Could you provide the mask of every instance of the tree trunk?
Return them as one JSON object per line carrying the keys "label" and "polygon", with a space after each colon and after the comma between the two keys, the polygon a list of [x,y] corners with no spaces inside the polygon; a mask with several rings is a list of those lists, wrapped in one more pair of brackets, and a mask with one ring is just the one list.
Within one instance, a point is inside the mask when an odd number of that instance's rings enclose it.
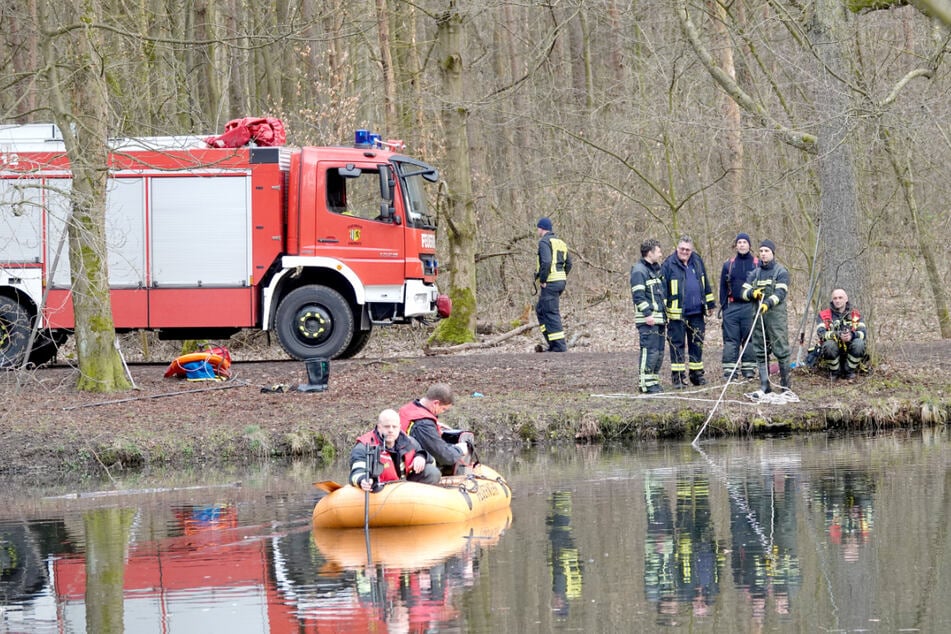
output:
{"label": "tree trunk", "polygon": [[380,51],[380,60],[384,89],[384,133],[392,136],[398,134],[396,109],[397,97],[396,76],[394,66],[394,58],[392,50],[392,42],[387,12],[387,0],[375,0],[378,36]]}
{"label": "tree trunk", "polygon": [[816,4],[807,30],[818,57],[816,81],[812,83],[814,103],[819,116],[818,153],[818,170],[820,185],[820,218],[822,245],[819,259],[821,275],[819,297],[828,297],[833,288],[843,288],[861,306],[870,306],[866,292],[868,276],[865,252],[867,245],[863,237],[861,217],[859,213],[854,164],[848,131],[852,125],[849,88],[841,79],[850,76],[845,45],[848,19],[846,10],[838,0],[823,0]]}
{"label": "tree trunk", "polygon": [[[66,222],[68,235],[73,308],[75,316],[75,336],[80,370],[77,388],[87,391],[107,392],[130,388],[122,361],[115,344],[116,337],[109,290],[105,232],[108,150],[107,146],[109,105],[104,70],[100,65],[110,57],[98,29],[81,29],[47,39],[45,53],[48,66],[49,91],[55,121],[62,132],[73,175],[69,215]],[[98,5],[92,5],[87,14],[71,17],[78,21],[99,22]],[[56,32],[56,27],[43,19],[47,32]],[[51,8],[43,2],[43,10]]]}
{"label": "tree trunk", "polygon": [[[742,214],[743,184],[743,168],[744,152],[741,128],[742,121],[740,108],[736,101],[724,93],[720,97],[720,105],[723,118],[723,139],[720,153],[721,169],[726,172],[725,185],[727,201],[725,216],[732,220],[732,227],[742,228],[744,215]],[[736,70],[732,43],[726,25],[726,9],[719,1],[711,0],[709,9],[714,12],[713,27],[713,47],[716,52],[719,65],[728,76],[736,81]],[[736,3],[735,10],[742,11],[742,3]]]}
{"label": "tree trunk", "polygon": [[464,100],[464,72],[463,62],[465,18],[456,0],[449,0],[446,11],[438,18],[437,43],[444,101],[442,116],[447,148],[447,168],[445,175],[448,192],[442,226],[449,241],[450,283],[448,293],[453,302],[453,312],[450,317],[441,321],[432,336],[431,341],[457,344],[475,340],[476,314],[476,295],[475,255],[476,247],[475,205],[473,200],[469,156],[467,122],[468,112]]}
{"label": "tree trunk", "polygon": [[929,284],[934,298],[940,333],[942,338],[951,338],[951,312],[948,299],[935,256],[939,249],[932,239],[930,234],[922,225],[921,216],[914,190],[914,182],[911,172],[910,161],[901,161],[888,130],[882,126],[880,135],[883,141],[886,153],[900,185],[911,217],[912,225],[919,252],[924,262]]}

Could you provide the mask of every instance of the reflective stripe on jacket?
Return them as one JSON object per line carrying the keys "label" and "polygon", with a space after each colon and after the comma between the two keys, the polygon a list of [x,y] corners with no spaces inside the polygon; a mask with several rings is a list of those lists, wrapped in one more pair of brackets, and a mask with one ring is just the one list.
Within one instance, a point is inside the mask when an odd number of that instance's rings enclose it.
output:
{"label": "reflective stripe on jacket", "polygon": [[417,453],[417,444],[402,432],[394,444],[392,451],[398,455],[401,462],[400,466],[394,463],[391,453],[386,447],[375,428],[358,438],[358,444],[351,454],[351,464],[350,481],[354,486],[358,486],[361,479],[368,474],[367,453],[367,447],[380,446],[379,461],[383,468],[378,482],[393,482],[402,479],[409,471],[411,465]]}
{"label": "reflective stripe on jacket", "polygon": [[858,310],[853,309],[848,302],[841,313],[835,311],[833,305],[821,311],[817,317],[817,327],[816,334],[819,340],[827,340],[836,338],[836,336],[846,325],[856,338],[861,339],[866,337],[867,329]]}
{"label": "reflective stripe on jacket", "polygon": [[643,324],[648,316],[653,315],[657,323],[665,323],[665,286],[659,264],[650,264],[642,258],[632,268],[630,276],[632,299],[635,309],[635,324]]}
{"label": "reflective stripe on jacket", "polygon": [[707,278],[704,264],[701,257],[695,252],[690,255],[686,266],[680,260],[675,252],[666,259],[661,268],[661,272],[666,282],[666,292],[665,297],[667,317],[671,320],[680,320],[683,316],[684,304],[686,289],[686,276],[692,272],[696,275],[702,297],[699,298],[702,306],[701,311],[715,308],[715,298],[710,284]]}
{"label": "reflective stripe on jacket", "polygon": [[539,239],[536,267],[536,276],[541,283],[560,281],[565,281],[572,267],[572,263],[566,243],[550,231]]}
{"label": "reflective stripe on jacket", "polygon": [[768,263],[761,262],[757,267],[752,270],[743,286],[742,298],[747,301],[751,301],[753,290],[760,289],[764,292],[762,301],[772,310],[783,303],[788,292],[789,274],[785,267],[773,260]]}

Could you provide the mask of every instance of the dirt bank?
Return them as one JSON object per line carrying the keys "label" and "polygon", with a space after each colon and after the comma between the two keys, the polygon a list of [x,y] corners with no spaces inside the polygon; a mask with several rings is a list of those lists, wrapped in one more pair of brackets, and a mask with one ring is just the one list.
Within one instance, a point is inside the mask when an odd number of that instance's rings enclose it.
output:
{"label": "dirt bank", "polygon": [[[457,405],[444,419],[451,425],[474,430],[481,442],[511,443],[651,437],[693,438],[719,397],[723,386],[717,359],[707,361],[710,386],[655,398],[638,397],[633,352],[588,352],[579,347],[564,356],[493,350],[454,356],[367,358],[332,362],[329,390],[323,393],[262,393],[261,388],[281,384],[293,387],[307,380],[303,363],[287,361],[235,362],[235,378],[229,383],[194,383],[163,378],[164,365],[132,365],[131,370],[138,389],[124,394],[102,395],[74,392],[75,370],[67,365],[0,375],[0,388],[5,410],[0,428],[0,475],[46,479],[160,465],[199,465],[291,455],[328,455],[334,451],[346,451],[355,435],[368,427],[380,409],[397,406],[419,394],[433,381],[450,382],[458,394]],[[881,363],[873,374],[849,383],[833,382],[826,377],[795,372],[794,388],[802,401],[783,405],[753,404],[743,397],[757,387],[750,383],[729,386],[707,432],[711,435],[839,428],[878,428],[943,423],[951,412],[948,389],[951,372],[951,341],[895,346],[883,352]]]}

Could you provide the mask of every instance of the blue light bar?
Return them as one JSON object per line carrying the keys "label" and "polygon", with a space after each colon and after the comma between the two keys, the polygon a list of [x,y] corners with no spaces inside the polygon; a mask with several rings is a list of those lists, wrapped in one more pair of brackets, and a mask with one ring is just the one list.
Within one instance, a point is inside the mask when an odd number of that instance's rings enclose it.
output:
{"label": "blue light bar", "polygon": [[366,147],[370,146],[371,140],[371,134],[369,130],[363,129],[356,129],[354,136],[354,145],[357,147]]}

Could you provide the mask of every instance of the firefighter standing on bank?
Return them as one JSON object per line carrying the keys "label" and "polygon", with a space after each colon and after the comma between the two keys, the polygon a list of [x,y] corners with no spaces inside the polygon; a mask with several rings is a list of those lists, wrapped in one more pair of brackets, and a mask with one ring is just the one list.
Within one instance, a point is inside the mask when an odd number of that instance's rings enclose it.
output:
{"label": "firefighter standing on bank", "polygon": [[639,388],[642,393],[651,394],[664,392],[660,385],[659,373],[663,360],[665,337],[665,287],[660,264],[664,257],[660,242],[655,239],[648,239],[641,244],[640,249],[641,258],[632,268],[630,275],[632,299],[635,309],[635,322],[638,331],[640,350],[639,375]]}
{"label": "firefighter standing on bank", "polygon": [[779,367],[782,389],[790,390],[790,378],[787,310],[785,300],[788,292],[789,276],[787,269],[775,260],[775,243],[770,240],[762,240],[759,250],[759,263],[750,274],[743,286],[742,296],[744,300],[758,302],[759,321],[753,331],[752,339],[760,374],[761,390],[764,394],[770,392],[768,359],[770,352],[776,357]]}
{"label": "firefighter standing on bank", "polygon": [[687,385],[687,369],[690,383],[697,386],[706,384],[702,358],[705,333],[705,317],[714,313],[715,301],[702,258],[695,252],[692,239],[685,235],[679,239],[676,251],[663,262],[661,272],[666,284],[665,298],[670,350],[672,384],[674,389],[684,389]]}
{"label": "firefighter standing on bank", "polygon": [[742,297],[743,286],[749,274],[757,265],[758,261],[751,252],[751,240],[748,234],[742,232],[737,234],[734,243],[736,254],[723,264],[720,279],[719,300],[722,313],[722,328],[723,340],[722,365],[724,378],[729,379],[736,374],[737,364],[744,378],[753,378],[756,368],[756,362],[752,345],[747,345],[740,360],[740,351],[753,326],[754,312],[753,305]]}
{"label": "firefighter standing on bank", "polygon": [[547,352],[568,352],[560,312],[560,296],[566,286],[567,274],[571,271],[572,262],[566,243],[554,234],[552,222],[548,217],[541,217],[537,223],[537,231],[539,238],[535,277],[541,287],[536,308],[536,313],[542,334],[548,345]]}

